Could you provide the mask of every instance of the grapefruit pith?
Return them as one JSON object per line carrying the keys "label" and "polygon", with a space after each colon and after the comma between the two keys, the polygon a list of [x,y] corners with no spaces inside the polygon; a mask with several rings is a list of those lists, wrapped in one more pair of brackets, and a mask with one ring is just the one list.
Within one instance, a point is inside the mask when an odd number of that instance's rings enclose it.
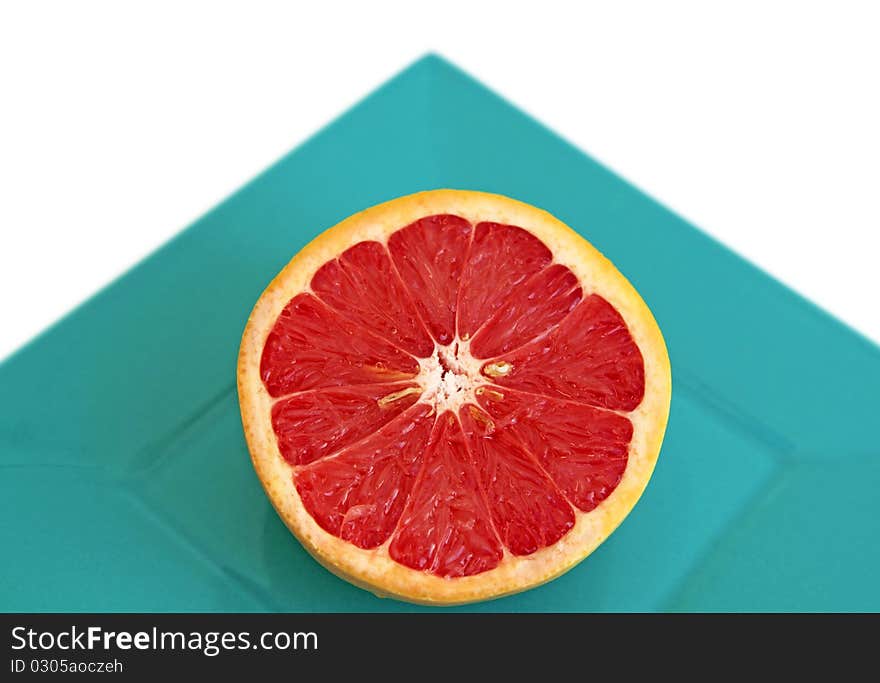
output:
{"label": "grapefruit pith", "polygon": [[532,587],[561,574],[592,552],[631,510],[649,480],[659,452],[668,415],[671,386],[669,362],[663,338],[647,306],[626,279],[586,241],[548,213],[506,197],[470,191],[436,190],[399,198],[354,215],[319,236],[291,260],[260,297],[245,328],[239,356],[238,385],[244,431],[257,474],[279,515],[308,551],[331,571],[376,593],[422,603],[455,604],[496,597]]}

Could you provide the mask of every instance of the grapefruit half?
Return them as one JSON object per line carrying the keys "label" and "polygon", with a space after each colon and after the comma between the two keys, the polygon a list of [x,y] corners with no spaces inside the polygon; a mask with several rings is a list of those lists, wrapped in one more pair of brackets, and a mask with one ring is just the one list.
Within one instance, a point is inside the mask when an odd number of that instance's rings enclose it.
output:
{"label": "grapefruit half", "polygon": [[668,417],[671,383],[669,360],[661,333],[650,311],[633,287],[594,247],[549,213],[507,197],[471,191],[434,190],[400,198],[357,213],[317,237],[290,261],[259,298],[244,331],[238,362],[238,388],[244,431],[256,472],[278,514],[307,550],[333,573],[380,595],[429,604],[457,604],[497,597],[541,584],[561,574],[590,554],[631,511],[654,470]]}

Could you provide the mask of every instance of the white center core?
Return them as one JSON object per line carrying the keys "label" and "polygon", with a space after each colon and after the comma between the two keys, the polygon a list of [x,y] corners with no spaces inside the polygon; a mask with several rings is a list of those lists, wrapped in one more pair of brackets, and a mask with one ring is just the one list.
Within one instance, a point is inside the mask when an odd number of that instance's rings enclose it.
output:
{"label": "white center core", "polygon": [[486,379],[480,373],[483,362],[470,355],[468,342],[457,340],[446,346],[436,346],[431,358],[420,359],[421,371],[416,379],[424,391],[423,400],[435,406],[436,413],[440,414],[447,410],[457,411],[464,403],[475,403],[475,390],[481,385],[486,383]]}

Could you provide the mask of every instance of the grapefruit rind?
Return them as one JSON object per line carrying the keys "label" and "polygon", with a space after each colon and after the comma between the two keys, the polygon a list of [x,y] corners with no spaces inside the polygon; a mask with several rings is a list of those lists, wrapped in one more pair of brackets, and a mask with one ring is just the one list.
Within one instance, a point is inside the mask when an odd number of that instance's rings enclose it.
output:
{"label": "grapefruit rind", "polygon": [[[271,282],[257,302],[245,327],[238,360],[238,389],[244,433],[256,473],[279,516],[312,556],[336,575],[375,594],[423,604],[452,605],[497,598],[540,585],[564,573],[585,558],[609,536],[637,503],[653,472],[665,432],[671,396],[671,370],[664,340],[652,313],[628,280],[592,245],[559,220],[541,209],[500,195],[471,191],[440,189],[398,198],[354,214],[318,236],[298,253]],[[291,467],[281,455],[271,421],[272,399],[260,376],[260,358],[268,335],[283,308],[295,295],[308,290],[313,275],[322,265],[363,240],[386,242],[391,233],[424,217],[439,214],[459,215],[474,224],[487,221],[519,226],[531,232],[551,250],[555,262],[566,266],[579,278],[585,294],[598,293],[621,314],[644,360],[645,394],[637,409],[626,414],[634,426],[627,465],[618,487],[594,509],[586,513],[575,509],[575,526],[556,543],[525,556],[514,556],[508,550],[496,568],[465,577],[446,578],[407,567],[390,558],[387,542],[375,549],[362,549],[323,530],[306,510],[294,486]]]}

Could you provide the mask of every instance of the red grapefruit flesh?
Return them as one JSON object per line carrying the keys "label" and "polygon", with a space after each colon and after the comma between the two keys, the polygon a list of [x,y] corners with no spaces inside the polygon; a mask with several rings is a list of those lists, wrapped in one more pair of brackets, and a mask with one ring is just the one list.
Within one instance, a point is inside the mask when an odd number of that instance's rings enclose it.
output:
{"label": "red grapefruit flesh", "polygon": [[343,222],[294,259],[261,298],[245,332],[238,370],[244,427],[259,476],[284,520],[317,558],[353,582],[406,599],[443,603],[492,597],[540,583],[572,566],[601,542],[631,508],[651,474],[668,412],[669,386],[668,358],[655,322],[634,289],[598,253],[547,214],[505,198],[477,193],[441,191],[399,199]]}
{"label": "red grapefruit flesh", "polygon": [[[292,465],[305,465],[337,452],[375,432],[416,402],[421,391],[416,383],[386,384],[388,383],[325,388],[295,393],[279,400],[272,406],[272,424],[282,456]],[[393,394],[400,394],[400,398],[389,402],[382,399]]]}
{"label": "red grapefruit flesh", "polygon": [[388,247],[400,279],[408,291],[426,327],[439,345],[454,342],[456,314],[460,280],[471,239],[472,227],[466,220],[455,216],[441,215],[426,217],[392,234],[388,240]]}
{"label": "red grapefruit flesh", "polygon": [[405,566],[446,577],[457,577],[480,573],[496,567],[502,559],[502,546],[490,522],[491,514],[480,484],[479,472],[467,447],[465,437],[455,416],[448,412],[438,419],[432,436],[425,448],[419,480],[412,494],[399,531],[392,540],[389,551],[391,557]]}
{"label": "red grapefruit flesh", "polygon": [[373,434],[338,452],[337,456],[324,458],[298,471],[295,477],[296,487],[307,509],[324,529],[363,548],[371,548],[383,544],[394,530],[411,493],[416,477],[422,466],[423,453],[435,423],[429,407],[421,405],[400,415]]}

